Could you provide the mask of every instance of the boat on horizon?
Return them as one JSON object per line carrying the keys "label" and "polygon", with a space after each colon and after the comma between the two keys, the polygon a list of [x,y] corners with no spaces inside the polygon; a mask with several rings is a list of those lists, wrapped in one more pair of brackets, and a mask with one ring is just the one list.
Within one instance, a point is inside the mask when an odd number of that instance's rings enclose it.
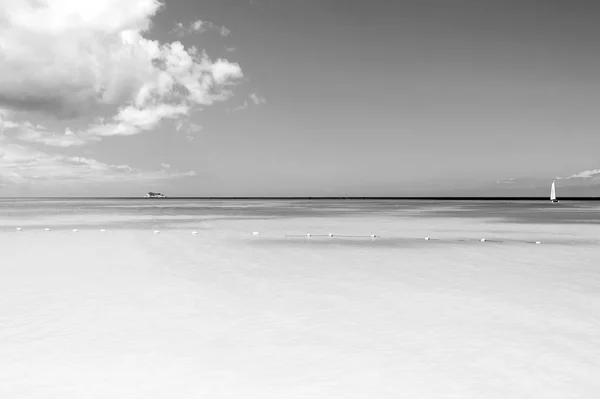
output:
{"label": "boat on horizon", "polygon": [[556,197],[556,191],[555,182],[554,180],[551,186],[550,201],[553,203],[557,203],[559,202]]}
{"label": "boat on horizon", "polygon": [[156,192],[149,192],[143,197],[147,199],[150,198],[158,198],[163,199],[167,198],[164,194]]}

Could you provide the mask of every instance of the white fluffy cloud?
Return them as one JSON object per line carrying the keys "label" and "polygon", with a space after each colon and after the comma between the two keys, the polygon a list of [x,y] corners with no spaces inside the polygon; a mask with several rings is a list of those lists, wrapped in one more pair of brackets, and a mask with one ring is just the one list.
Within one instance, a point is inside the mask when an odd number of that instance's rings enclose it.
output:
{"label": "white fluffy cloud", "polygon": [[149,49],[135,48],[127,43],[127,36],[142,33],[149,27],[150,19],[157,11],[160,4],[154,0],[106,0],[90,2],[83,2],[76,0],[51,0],[35,2],[24,0],[0,0],[0,100],[0,104],[17,109],[41,110],[64,116],[73,115],[96,103],[115,103],[131,96],[152,72]]}
{"label": "white fluffy cloud", "polygon": [[231,93],[219,89],[242,75],[240,65],[221,59],[213,61],[203,52],[199,54],[195,48],[187,49],[179,42],[163,44],[143,37],[161,4],[155,0],[97,0],[90,2],[75,0],[0,0],[0,96],[0,105],[16,110],[42,111],[63,117],[79,115],[99,104],[113,104],[117,106],[134,106],[140,109],[147,109],[163,103],[174,104],[208,105],[227,98]]}
{"label": "white fluffy cloud", "polygon": [[[155,129],[163,120],[189,119],[195,109],[228,99],[232,94],[231,85],[243,76],[240,66],[225,59],[211,59],[205,52],[194,47],[187,48],[178,41],[165,43],[147,38],[154,17],[164,5],[156,0],[0,0],[0,169],[0,176],[5,181],[82,178],[95,179],[155,179],[192,175],[191,171],[178,175],[173,169],[145,172],[123,165],[111,165],[89,159],[50,154],[23,147],[24,142],[61,148],[79,146],[117,136],[134,135]],[[48,114],[65,123],[59,130],[28,121],[43,120]],[[205,28],[218,29],[222,35],[230,34],[226,28],[206,23]],[[66,120],[78,117],[77,129],[70,129]],[[32,113],[39,113],[40,118],[33,118]],[[106,116],[98,121],[99,112]]]}

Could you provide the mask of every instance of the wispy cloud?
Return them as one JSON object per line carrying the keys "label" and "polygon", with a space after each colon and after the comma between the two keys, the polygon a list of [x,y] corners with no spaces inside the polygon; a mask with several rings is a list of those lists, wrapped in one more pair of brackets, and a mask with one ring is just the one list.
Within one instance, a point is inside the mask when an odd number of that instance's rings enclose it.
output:
{"label": "wispy cloud", "polygon": [[496,183],[499,184],[513,184],[515,183],[515,179],[513,178],[507,178],[509,179],[497,180]]}
{"label": "wispy cloud", "polygon": [[188,141],[192,141],[195,139],[194,134],[199,132],[204,128],[199,124],[181,120],[176,123],[176,131],[180,131],[183,129],[185,133],[185,136]]}
{"label": "wispy cloud", "polygon": [[96,137],[82,137],[77,135],[68,128],[65,130],[64,134],[56,134],[49,132],[41,127],[38,127],[34,129],[28,128],[22,129],[20,133],[17,137],[19,140],[40,143],[50,146],[59,147],[67,147],[80,146],[86,144],[91,141],[96,141],[100,139]]}
{"label": "wispy cloud", "polygon": [[242,104],[228,109],[229,112],[235,112],[245,110],[247,107],[248,109],[249,104],[247,100],[244,100],[244,102]]}
{"label": "wispy cloud", "polygon": [[220,26],[208,21],[201,20],[197,20],[185,26],[182,22],[177,23],[175,27],[172,32],[176,34],[180,37],[182,37],[189,33],[201,33],[205,32],[209,30],[218,32],[221,36],[225,37],[231,34],[230,30],[224,26]]}
{"label": "wispy cloud", "polygon": [[587,170],[570,176],[565,178],[566,179],[592,179],[598,177],[600,177],[600,169],[593,169],[591,170]]}
{"label": "wispy cloud", "polygon": [[64,133],[55,133],[40,125],[34,126],[29,121],[20,123],[6,120],[8,127],[5,129],[13,129],[18,131],[16,138],[23,141],[41,143],[49,146],[64,147],[80,146],[86,144],[99,141],[104,137],[115,136],[125,136],[134,135],[154,128],[164,119],[174,119],[188,114],[190,108],[186,106],[171,106],[167,104],[159,104],[153,107],[139,108],[131,106],[123,108],[108,122],[92,124],[83,130],[76,132],[67,127]]}
{"label": "wispy cloud", "polygon": [[179,172],[164,167],[159,170],[141,170],[125,164],[116,165],[104,163],[90,158],[46,153],[28,148],[21,145],[7,143],[0,138],[0,180],[5,183],[40,182],[49,182],[53,184],[62,182],[77,181],[96,182],[119,181],[151,181],[194,176],[196,171]]}
{"label": "wispy cloud", "polygon": [[522,177],[505,179],[496,181],[496,187],[503,190],[522,190],[522,192],[528,192],[534,195],[544,195],[549,192],[552,181],[555,180],[560,189],[568,188],[571,193],[579,192],[583,195],[589,195],[593,192],[587,191],[592,187],[598,187],[598,182],[600,179],[600,169],[591,169],[563,177],[559,176],[554,177],[550,176],[542,177]]}
{"label": "wispy cloud", "polygon": [[186,139],[189,141],[193,141],[195,138],[194,134],[195,134],[199,132],[204,128],[200,125],[195,123],[190,123],[188,128],[186,131]]}
{"label": "wispy cloud", "polygon": [[255,93],[251,93],[248,97],[251,101],[246,100],[240,105],[228,109],[229,112],[233,112],[240,111],[247,109],[250,105],[251,103],[255,105],[261,105],[266,104],[267,101],[264,97],[260,96]]}
{"label": "wispy cloud", "polygon": [[82,137],[94,139],[99,137],[116,136],[127,136],[132,135],[155,128],[162,119],[173,119],[178,117],[187,115],[189,111],[189,107],[185,105],[178,105],[160,104],[145,108],[141,108],[130,106],[121,109],[118,114],[114,116],[110,122],[101,124],[96,124],[89,127],[86,131],[82,132]]}
{"label": "wispy cloud", "polygon": [[220,30],[219,28],[219,34],[220,32],[221,36],[229,36],[231,33],[231,31],[227,28],[225,26],[221,26]]}
{"label": "wispy cloud", "polygon": [[19,128],[20,126],[21,125],[13,121],[4,119],[1,114],[0,116],[0,132],[5,131],[3,130],[10,129]]}
{"label": "wispy cloud", "polygon": [[255,105],[259,105],[264,104],[266,103],[266,99],[254,93],[251,93],[249,96],[252,101]]}

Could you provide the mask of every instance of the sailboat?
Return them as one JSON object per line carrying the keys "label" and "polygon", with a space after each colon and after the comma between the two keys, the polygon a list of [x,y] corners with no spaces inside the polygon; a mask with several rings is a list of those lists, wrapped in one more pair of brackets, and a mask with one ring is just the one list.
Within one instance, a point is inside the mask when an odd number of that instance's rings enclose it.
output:
{"label": "sailboat", "polygon": [[555,181],[553,181],[551,188],[550,201],[553,203],[557,203],[559,202],[556,197],[556,192]]}

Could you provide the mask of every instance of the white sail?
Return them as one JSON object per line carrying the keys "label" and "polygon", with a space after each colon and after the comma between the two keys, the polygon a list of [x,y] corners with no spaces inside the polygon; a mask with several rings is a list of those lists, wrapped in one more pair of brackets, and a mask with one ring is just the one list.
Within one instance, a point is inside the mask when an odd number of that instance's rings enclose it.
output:
{"label": "white sail", "polygon": [[551,188],[550,200],[552,201],[556,201],[556,193],[555,182],[553,181]]}

